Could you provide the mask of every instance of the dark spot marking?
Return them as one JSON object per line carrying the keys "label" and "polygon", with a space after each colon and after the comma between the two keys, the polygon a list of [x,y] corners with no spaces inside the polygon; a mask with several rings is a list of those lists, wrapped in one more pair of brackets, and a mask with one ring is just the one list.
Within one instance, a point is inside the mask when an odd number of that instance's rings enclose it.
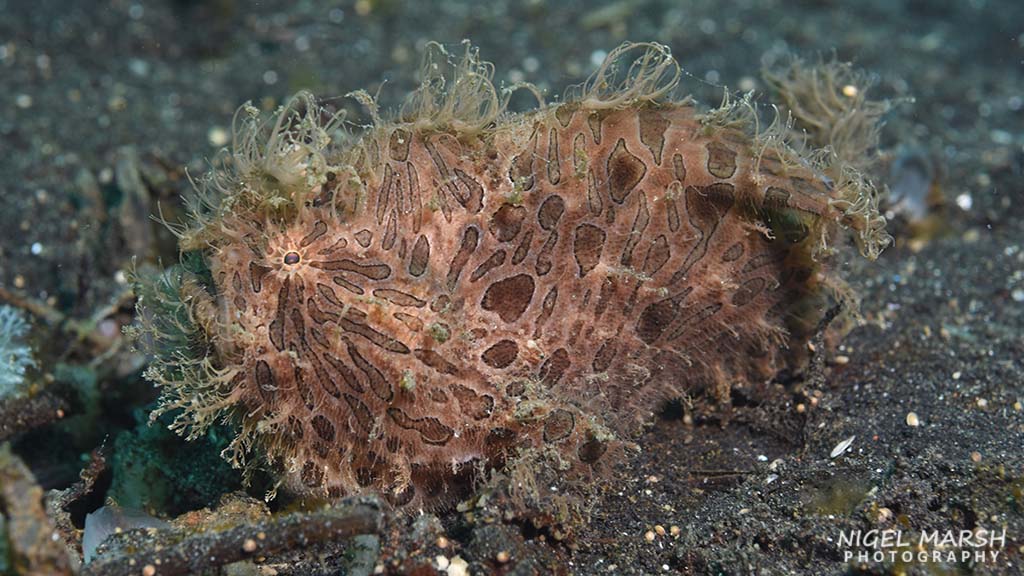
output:
{"label": "dark spot marking", "polygon": [[262,282],[265,275],[271,271],[271,268],[263,266],[254,262],[250,262],[249,270],[253,292],[260,293],[262,288]]}
{"label": "dark spot marking", "polygon": [[385,164],[385,176],[377,196],[376,217],[378,224],[382,223],[384,215],[387,209],[389,203],[391,190],[396,184],[395,180],[399,177],[394,171],[389,164]]}
{"label": "dark spot marking", "polygon": [[752,271],[768,265],[780,263],[784,261],[787,256],[785,251],[779,252],[767,252],[754,255],[747,261],[741,270],[741,274],[746,274]]}
{"label": "dark spot marking", "polygon": [[511,323],[519,319],[528,307],[532,299],[535,288],[535,283],[532,277],[526,274],[519,274],[493,283],[486,289],[480,305],[484,310],[497,313],[504,322]]}
{"label": "dark spot marking", "polygon": [[699,188],[688,186],[685,194],[688,218],[691,226],[699,232],[700,236],[698,242],[692,247],[683,264],[670,280],[669,285],[674,284],[684,278],[692,266],[706,255],[711,238],[718,227],[720,222],[734,203],[734,186],[722,182]]}
{"label": "dark spot marking", "polygon": [[301,440],[303,438],[304,434],[302,422],[296,417],[293,415],[288,417],[287,428],[287,434],[295,439]]}
{"label": "dark spot marking", "polygon": [[598,373],[606,371],[610,366],[617,352],[617,348],[614,339],[610,338],[604,341],[596,353],[592,365],[593,370]]}
{"label": "dark spot marking", "polygon": [[544,441],[550,443],[557,442],[569,436],[575,428],[575,418],[572,412],[562,409],[556,409],[550,413],[545,422],[543,433]]}
{"label": "dark spot marking", "polygon": [[549,182],[554,185],[558,184],[560,180],[560,158],[558,150],[558,133],[555,128],[551,128],[549,132],[547,167],[547,174]]}
{"label": "dark spot marking", "polygon": [[311,319],[316,323],[322,325],[328,322],[337,322],[340,317],[337,313],[320,309],[316,302],[312,297],[307,300],[307,311]]}
{"label": "dark spot marking", "polygon": [[707,167],[709,173],[719,178],[731,178],[734,174],[737,168],[736,159],[737,153],[723,144],[716,142],[709,142],[706,147],[708,154]]}
{"label": "dark spot marking", "polygon": [[732,298],[732,304],[738,307],[746,305],[759,295],[765,287],[767,282],[764,278],[756,277],[745,281],[735,293]]}
{"label": "dark spot marking", "polygon": [[421,308],[426,305],[426,301],[418,298],[411,294],[402,291],[391,289],[385,289],[381,288],[373,290],[373,295],[400,306]]}
{"label": "dark spot marking", "polygon": [[685,181],[687,172],[685,165],[684,158],[679,154],[674,154],[673,159],[673,172],[676,180],[681,182]]}
{"label": "dark spot marking", "polygon": [[509,383],[506,387],[506,395],[510,397],[517,397],[521,396],[525,394],[527,385],[525,380],[516,380]]}
{"label": "dark spot marking", "polygon": [[658,272],[667,262],[671,258],[671,253],[667,238],[663,235],[659,235],[650,246],[646,255],[642,269],[643,273],[648,276],[652,276]]}
{"label": "dark spot marking", "polygon": [[479,213],[483,206],[483,202],[484,190],[482,185],[475,179],[459,168],[455,168],[455,172],[458,178],[458,183],[455,187],[456,194],[455,195],[457,201],[471,214]]}
{"label": "dark spot marking", "polygon": [[595,318],[599,319],[604,313],[617,293],[617,281],[613,276],[608,276],[603,279],[594,312]]}
{"label": "dark spot marking", "polygon": [[326,223],[318,219],[314,224],[313,230],[301,240],[299,245],[301,248],[305,248],[327,233],[327,227]]}
{"label": "dark spot marking", "polygon": [[[294,375],[296,383],[296,387],[300,394],[307,409],[312,410],[315,406],[315,400],[311,385],[306,381],[305,374],[302,368],[295,366],[294,369]],[[289,425],[294,417],[294,416],[290,416],[289,419]],[[301,424],[299,430],[301,438]]]}
{"label": "dark spot marking", "polygon": [[524,234],[516,248],[511,261],[513,265],[518,265],[525,259],[529,252],[531,245],[533,233],[533,229],[528,229]]}
{"label": "dark spot marking", "polygon": [[550,387],[558,383],[571,364],[568,352],[565,348],[559,348],[542,364],[538,376],[542,383]]}
{"label": "dark spot marking", "polygon": [[596,438],[591,438],[579,445],[577,452],[579,459],[586,464],[593,464],[601,458],[607,450],[607,444]]}
{"label": "dark spot marking", "polygon": [[447,295],[441,294],[430,304],[430,311],[437,313],[442,314],[448,311],[451,306],[451,299]]}
{"label": "dark spot marking", "polygon": [[542,303],[541,310],[535,323],[535,327],[534,338],[539,338],[542,332],[542,328],[553,312],[558,296],[557,284],[549,290]]}
{"label": "dark spot marking", "polygon": [[381,241],[381,248],[386,251],[390,251],[394,247],[397,236],[397,231],[398,213],[396,209],[392,209],[389,214],[388,219],[385,225],[385,231]]}
{"label": "dark spot marking", "polygon": [[373,417],[368,407],[360,400],[351,394],[345,393],[344,398],[350,408],[358,426],[365,434],[369,434],[373,427]]}
{"label": "dark spot marking", "polygon": [[367,229],[363,229],[355,233],[354,237],[357,243],[364,248],[368,247],[372,243],[373,233]]}
{"label": "dark spot marking", "polygon": [[325,416],[317,414],[310,420],[310,424],[313,429],[321,438],[327,442],[333,442],[335,435],[335,428]]}
{"label": "dark spot marking", "polygon": [[744,252],[744,245],[740,242],[736,242],[729,247],[722,255],[722,262],[732,262],[741,258]]}
{"label": "dark spot marking", "polygon": [[636,333],[639,338],[649,345],[657,340],[679,314],[682,301],[692,292],[693,287],[687,287],[681,292],[673,296],[650,304],[642,311],[637,323]]}
{"label": "dark spot marking", "polygon": [[396,128],[391,134],[389,141],[389,151],[392,159],[398,161],[403,162],[408,159],[410,147],[410,135],[408,131],[401,128]]}
{"label": "dark spot marking", "polygon": [[632,262],[633,252],[636,246],[639,242],[650,221],[650,214],[648,208],[645,194],[641,191],[638,195],[638,202],[637,211],[632,228],[623,250],[620,262],[623,266],[632,267]]}
{"label": "dark spot marking", "polygon": [[415,349],[413,353],[416,358],[425,365],[440,373],[448,375],[455,375],[458,371],[457,367],[435,351],[431,349]]}
{"label": "dark spot marking", "polygon": [[447,287],[450,292],[454,292],[463,269],[476,249],[479,241],[479,230],[474,226],[469,226],[464,231],[459,249],[453,258],[450,264],[447,276]]}
{"label": "dark spot marking", "polygon": [[304,485],[310,488],[317,488],[321,486],[323,482],[324,473],[321,467],[313,461],[307,460],[304,464],[301,473],[301,479]]}
{"label": "dark spot marking", "polygon": [[516,206],[511,204],[505,203],[492,215],[489,222],[488,229],[493,236],[500,242],[506,242],[515,238],[519,233],[526,215],[526,209],[521,206]]}
{"label": "dark spot marking", "polygon": [[598,185],[594,170],[592,169],[587,172],[587,190],[588,206],[592,215],[599,216],[603,210],[603,200],[600,189]]}
{"label": "dark spot marking", "polygon": [[680,320],[679,326],[666,338],[667,342],[673,340],[679,337],[691,327],[696,326],[704,322],[719,312],[723,306],[721,303],[714,303],[698,309],[692,312],[687,316]]}
{"label": "dark spot marking", "polygon": [[579,276],[582,277],[595,268],[600,261],[606,238],[605,230],[591,224],[585,223],[580,225],[575,229],[573,250],[576,262],[579,268]]}
{"label": "dark spot marking", "polygon": [[555,227],[565,211],[565,203],[562,197],[557,195],[551,195],[544,200],[539,209],[537,217],[540,225],[544,230],[550,231]]}
{"label": "dark spot marking", "polygon": [[506,256],[506,253],[504,249],[499,249],[494,253],[485,261],[478,266],[470,276],[470,282],[476,282],[492,270],[504,264]]}
{"label": "dark spot marking", "polygon": [[352,272],[373,280],[383,280],[390,276],[391,272],[391,268],[386,264],[361,264],[348,259],[340,259],[342,260],[322,261],[317,261],[309,263],[312,267],[328,271],[345,271]]}
{"label": "dark spot marking", "polygon": [[499,369],[505,368],[514,362],[518,353],[518,346],[513,340],[503,339],[493,345],[482,353],[481,358],[484,363],[490,367]]}
{"label": "dark spot marking", "polygon": [[[341,378],[350,389],[361,394],[365,392],[365,389],[359,381],[356,375],[352,369],[340,359],[329,353],[325,353],[324,358],[334,371],[341,375]],[[329,393],[336,398],[340,398],[340,391],[332,386],[333,390],[328,390]]]}
{"label": "dark spot marking", "polygon": [[243,286],[241,276],[237,270],[233,273],[232,280],[232,285],[235,291],[241,291]]}
{"label": "dark spot marking", "polygon": [[527,146],[527,148],[513,158],[509,171],[509,178],[516,190],[524,191],[528,191],[532,189],[535,181],[534,168],[534,160],[538,139],[538,131],[535,129]]}
{"label": "dark spot marking", "polygon": [[277,384],[272,370],[266,361],[261,359],[256,363],[255,375],[259,393],[265,402],[269,402],[274,400],[274,396],[277,389]]}
{"label": "dark spot marking", "polygon": [[588,115],[587,120],[588,126],[590,129],[595,144],[600,144],[602,137],[601,125],[602,125],[604,118],[607,113],[602,111],[593,111]]}
{"label": "dark spot marking", "polygon": [[425,443],[435,445],[446,445],[454,435],[454,430],[442,424],[437,418],[431,417],[412,418],[402,410],[396,407],[389,407],[387,413],[399,427],[409,430],[414,430],[419,433],[421,438]]}
{"label": "dark spot marking", "polygon": [[[409,191],[408,208],[403,210],[406,213],[412,212],[413,216],[413,222],[412,229],[413,233],[419,233],[422,223],[423,214],[422,205],[422,197],[418,174],[411,162],[406,165],[408,175]],[[404,259],[404,252],[402,256]]]}
{"label": "dark spot marking", "polygon": [[484,440],[488,453],[493,454],[505,451],[512,447],[514,441],[518,436],[513,430],[503,427],[496,427],[489,430],[487,435]]}
{"label": "dark spot marking", "polygon": [[348,354],[359,369],[364,373],[370,385],[371,390],[382,400],[389,403],[393,397],[393,389],[379,369],[363,357],[356,348],[355,346],[346,341]]}
{"label": "dark spot marking", "polygon": [[430,245],[426,236],[421,234],[414,245],[411,256],[409,266],[409,274],[416,277],[421,276],[426,270],[430,254]]}
{"label": "dark spot marking", "polygon": [[769,187],[761,204],[764,210],[777,210],[786,208],[789,206],[790,192],[784,189],[776,187]]}
{"label": "dark spot marking", "polygon": [[557,106],[555,110],[555,117],[563,127],[568,127],[574,114],[579,107],[578,102],[574,102],[570,103],[567,103]]}
{"label": "dark spot marking", "polygon": [[326,459],[330,456],[331,450],[331,446],[324,442],[316,439],[313,443],[313,450],[317,455],[320,459]]}
{"label": "dark spot marking", "polygon": [[317,282],[317,291],[321,297],[329,303],[339,308],[343,308],[343,305],[337,296],[336,292],[329,285]]}
{"label": "dark spot marking", "polygon": [[286,278],[283,283],[278,293],[277,310],[275,316],[269,327],[269,335],[272,343],[279,352],[283,351],[285,347],[284,336],[287,304],[289,296],[290,286],[290,278]]}
{"label": "dark spot marking", "polygon": [[402,312],[395,312],[393,315],[396,319],[400,321],[410,330],[414,332],[420,332],[423,328],[423,321],[416,316]]}
{"label": "dark spot marking", "polygon": [[463,412],[476,420],[481,420],[489,417],[493,411],[494,407],[494,400],[491,396],[479,394],[470,388],[460,384],[452,384],[451,390],[456,398]]}
{"label": "dark spot marking", "polygon": [[608,180],[609,193],[613,201],[622,204],[628,196],[643,178],[646,172],[646,166],[643,161],[628,150],[624,139],[620,138],[608,158],[606,167]]}
{"label": "dark spot marking", "polygon": [[657,110],[648,108],[640,111],[638,116],[639,134],[641,142],[650,149],[657,165],[661,165],[662,159],[662,153],[665,141],[665,133],[670,125],[670,121],[666,119],[663,113]]}
{"label": "dark spot marking", "polygon": [[365,293],[364,289],[360,286],[351,282],[342,276],[333,276],[332,281],[336,284],[358,295],[362,295]]}
{"label": "dark spot marking", "polygon": [[682,184],[678,181],[673,181],[669,186],[666,192],[665,200],[667,204],[666,215],[667,221],[669,228],[673,233],[679,230],[681,221],[677,204],[677,199],[683,196],[683,189]]}
{"label": "dark spot marking", "polygon": [[348,242],[345,238],[340,238],[330,246],[320,249],[315,253],[322,256],[331,254],[337,251],[346,247]]}
{"label": "dark spot marking", "polygon": [[379,347],[389,351],[401,354],[406,354],[410,352],[409,348],[404,344],[398,340],[371,327],[365,323],[354,321],[347,317],[339,319],[338,324],[344,331],[356,334],[365,338]]}

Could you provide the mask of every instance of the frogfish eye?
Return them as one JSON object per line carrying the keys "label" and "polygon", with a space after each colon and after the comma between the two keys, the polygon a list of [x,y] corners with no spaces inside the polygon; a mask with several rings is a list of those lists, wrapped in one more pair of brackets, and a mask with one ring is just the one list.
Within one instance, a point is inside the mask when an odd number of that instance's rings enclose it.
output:
{"label": "frogfish eye", "polygon": [[300,260],[300,256],[296,251],[291,251],[286,253],[283,260],[286,265],[292,265],[297,264]]}

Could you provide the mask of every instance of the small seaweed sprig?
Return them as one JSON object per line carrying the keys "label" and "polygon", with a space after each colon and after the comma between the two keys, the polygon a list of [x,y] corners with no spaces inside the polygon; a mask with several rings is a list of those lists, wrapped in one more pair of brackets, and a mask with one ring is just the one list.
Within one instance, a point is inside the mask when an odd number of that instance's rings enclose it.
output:
{"label": "small seaweed sprig", "polygon": [[0,306],[0,397],[12,393],[23,382],[26,369],[36,366],[30,347],[21,341],[28,331],[29,325],[25,320],[22,312],[10,306]]}

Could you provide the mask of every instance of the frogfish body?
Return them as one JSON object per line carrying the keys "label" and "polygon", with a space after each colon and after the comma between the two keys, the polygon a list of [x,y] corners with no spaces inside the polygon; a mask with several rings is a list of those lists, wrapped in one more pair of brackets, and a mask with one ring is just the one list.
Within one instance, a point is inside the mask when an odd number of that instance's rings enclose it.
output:
{"label": "frogfish body", "polygon": [[[225,455],[238,463],[253,452],[272,464],[293,492],[331,497],[371,490],[383,493],[397,505],[432,506],[459,494],[488,468],[502,468],[529,451],[552,454],[565,477],[586,478],[606,467],[615,449],[664,399],[702,393],[726,404],[731,387],[760,385],[794,362],[828,305],[828,261],[844,227],[859,232],[869,253],[879,233],[869,185],[840,166],[809,160],[786,146],[779,130],[757,133],[743,102],[702,113],[691,101],[667,98],[679,72],[668,53],[658,45],[624,45],[574,98],[524,114],[506,114],[486,68],[471,53],[453,67],[443,91],[430,76],[397,119],[377,122],[359,137],[337,144],[337,124],[306,94],[279,110],[272,125],[243,109],[230,166],[210,177],[191,224],[179,232],[189,264],[170,270],[140,292],[140,315],[148,324],[156,358],[148,375],[164,389],[162,410],[181,408],[174,427],[193,437],[219,418],[238,424],[241,433]],[[624,81],[614,83],[613,65],[639,53]]]}

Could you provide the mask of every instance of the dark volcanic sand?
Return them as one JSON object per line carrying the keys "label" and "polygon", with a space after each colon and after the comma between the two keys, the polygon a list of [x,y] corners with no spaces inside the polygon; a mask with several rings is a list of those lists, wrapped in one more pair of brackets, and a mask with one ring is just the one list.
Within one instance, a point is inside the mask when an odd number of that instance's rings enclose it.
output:
{"label": "dark volcanic sand", "polygon": [[[173,237],[146,218],[160,203],[170,220],[181,214],[177,196],[189,187],[182,166],[196,174],[224,141],[234,109],[247,99],[269,109],[301,87],[332,98],[363,87],[391,107],[414,85],[420,54],[427,39],[452,44],[469,37],[497,68],[496,81],[531,81],[553,96],[586,77],[605,53],[627,39],[667,43],[688,73],[682,87],[705,103],[718,104],[723,89],[763,89],[758,73],[763,58],[777,62],[787,51],[806,56],[835,54],[877,75],[876,94],[896,101],[882,138],[889,159],[916,151],[930,159],[945,207],[932,218],[941,224],[938,236],[928,242],[898,218],[890,228],[898,243],[874,263],[853,262],[842,274],[862,298],[863,321],[832,354],[817,379],[798,383],[767,401],[741,396],[729,425],[669,409],[642,440],[643,452],[598,501],[574,549],[556,548],[574,573],[653,574],[674,571],[701,573],[816,574],[852,571],[836,544],[841,530],[902,527],[905,531],[1006,529],[1006,543],[997,563],[911,566],[869,563],[867,573],[1024,573],[1024,259],[1024,3],[1010,1],[720,2],[571,1],[409,2],[378,0],[332,7],[326,2],[0,0],[0,286],[85,321],[119,297],[132,252],[143,263],[176,258]],[[131,413],[153,399],[128,358],[119,369],[97,370],[101,397],[92,408],[93,432],[55,425],[21,438],[15,447],[46,486],[62,488],[76,480],[83,453],[135,424]],[[56,362],[87,364],[98,345],[73,344],[67,331],[40,344],[50,373]],[[495,544],[452,515],[461,555],[480,562]],[[120,302],[104,331],[116,338],[118,325],[129,321],[130,303]],[[856,435],[846,454],[830,459],[832,448]],[[357,105],[339,101],[359,118]],[[130,168],[141,167],[141,186]],[[920,425],[907,425],[912,411]]]}

